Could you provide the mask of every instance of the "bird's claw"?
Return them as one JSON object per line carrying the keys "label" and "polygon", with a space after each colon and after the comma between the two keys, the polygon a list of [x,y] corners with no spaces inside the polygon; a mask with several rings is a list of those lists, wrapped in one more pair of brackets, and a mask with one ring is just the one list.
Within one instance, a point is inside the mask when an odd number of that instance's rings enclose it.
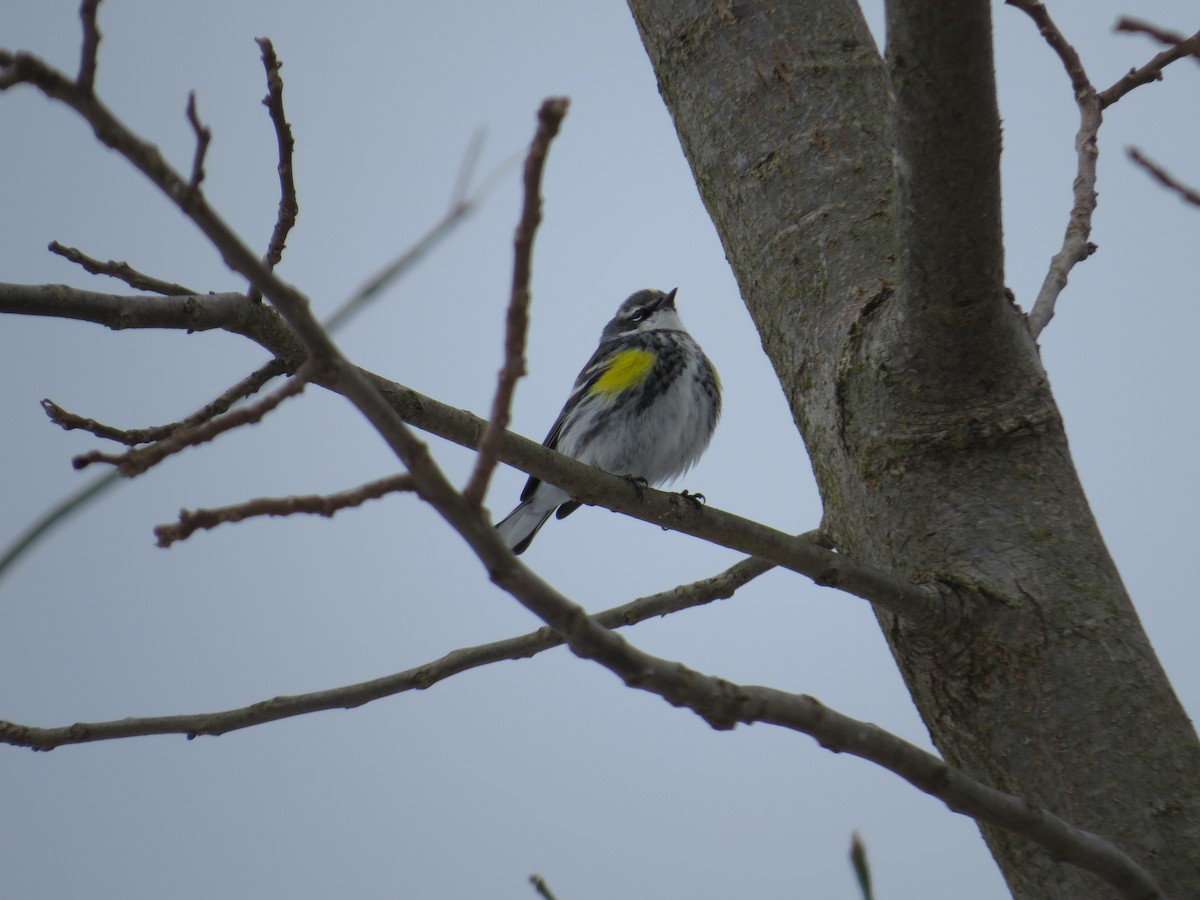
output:
{"label": "bird's claw", "polygon": [[680,497],[689,501],[698,506],[703,506],[707,504],[706,496],[702,493],[698,492],[692,493],[685,489],[680,492]]}
{"label": "bird's claw", "polygon": [[644,495],[648,485],[647,479],[641,476],[627,474],[622,477],[634,487],[638,493],[639,501],[644,499]]}

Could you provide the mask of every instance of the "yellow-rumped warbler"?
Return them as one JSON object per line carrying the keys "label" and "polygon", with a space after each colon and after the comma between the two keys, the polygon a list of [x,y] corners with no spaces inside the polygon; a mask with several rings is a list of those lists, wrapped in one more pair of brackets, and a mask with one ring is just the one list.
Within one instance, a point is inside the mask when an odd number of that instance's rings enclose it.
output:
{"label": "yellow-rumped warbler", "polygon": [[[720,381],[713,366],[683,325],[675,308],[675,292],[642,290],[627,298],[601,333],[599,346],[578,376],[569,397],[543,444],[547,447],[614,474],[634,477],[654,485],[682,474],[698,460],[712,437],[721,409]],[[580,506],[566,491],[531,476],[521,494],[521,503],[495,528],[517,555],[524,551],[555,509],[561,519]]]}

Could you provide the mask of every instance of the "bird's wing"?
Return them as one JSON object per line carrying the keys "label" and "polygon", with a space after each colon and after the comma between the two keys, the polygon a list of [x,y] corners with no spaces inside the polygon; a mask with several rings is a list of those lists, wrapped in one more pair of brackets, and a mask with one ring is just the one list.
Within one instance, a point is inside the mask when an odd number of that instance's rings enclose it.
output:
{"label": "bird's wing", "polygon": [[[579,398],[586,394],[606,370],[608,364],[616,349],[611,341],[601,343],[578,375],[568,398],[543,442],[543,446],[556,451],[563,427],[565,423],[568,410],[572,408]],[[541,481],[532,475],[528,480],[520,496],[521,501],[527,500]]]}

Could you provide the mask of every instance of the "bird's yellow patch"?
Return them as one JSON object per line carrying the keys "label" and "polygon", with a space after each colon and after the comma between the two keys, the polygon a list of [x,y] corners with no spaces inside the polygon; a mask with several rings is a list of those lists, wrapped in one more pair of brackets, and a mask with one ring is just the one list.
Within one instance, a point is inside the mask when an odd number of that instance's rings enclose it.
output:
{"label": "bird's yellow patch", "polygon": [[631,388],[639,386],[647,379],[656,359],[655,352],[639,348],[632,348],[617,352],[610,357],[603,373],[592,386],[590,393],[614,397]]}

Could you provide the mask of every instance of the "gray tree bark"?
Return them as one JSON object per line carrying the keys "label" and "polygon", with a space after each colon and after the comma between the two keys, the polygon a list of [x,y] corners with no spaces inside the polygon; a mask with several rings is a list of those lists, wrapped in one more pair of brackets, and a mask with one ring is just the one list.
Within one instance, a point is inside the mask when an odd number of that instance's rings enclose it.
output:
{"label": "gray tree bark", "polygon": [[[1061,419],[1024,316],[1004,297],[998,168],[1000,141],[993,77],[990,11],[985,0],[892,2],[887,60],[881,58],[859,10],[851,0],[763,3],[752,0],[629,0],[700,191],[806,444],[825,505],[823,527],[843,552],[916,581],[943,584],[947,598],[936,626],[915,626],[881,611],[880,624],[933,739],[946,759],[987,783],[1025,798],[1114,841],[1144,865],[1173,898],[1200,897],[1200,744],[1149,644],[1095,523],[1071,461]],[[1113,892],[1090,875],[1050,859],[1017,834],[985,827],[983,833],[1016,898],[1099,898]]]}

